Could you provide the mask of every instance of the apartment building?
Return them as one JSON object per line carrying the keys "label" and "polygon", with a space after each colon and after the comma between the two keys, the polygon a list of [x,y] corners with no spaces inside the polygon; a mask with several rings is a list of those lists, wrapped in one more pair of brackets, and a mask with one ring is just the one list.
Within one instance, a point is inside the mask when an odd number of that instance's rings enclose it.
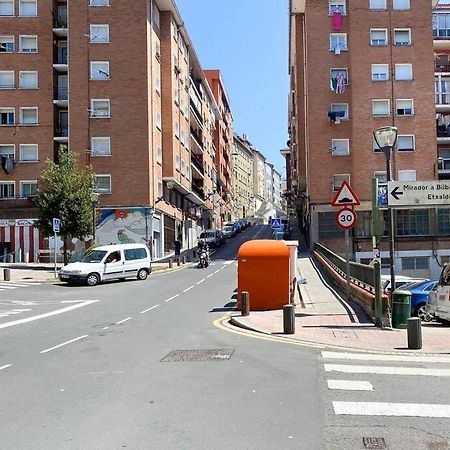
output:
{"label": "apartment building", "polygon": [[[344,244],[343,233],[335,223],[335,210],[330,204],[343,180],[349,181],[361,200],[361,206],[357,208],[359,220],[352,234],[353,258],[367,263],[372,258],[371,227],[371,179],[375,177],[386,182],[386,159],[373,140],[373,131],[382,126],[398,127],[398,140],[392,159],[392,178],[401,181],[432,180],[445,173],[445,144],[436,139],[436,120],[445,122],[446,103],[438,105],[447,98],[438,96],[446,91],[446,84],[439,83],[445,75],[435,75],[435,62],[433,57],[432,16],[440,13],[433,10],[433,1],[418,2],[407,0],[369,0],[362,2],[351,2],[347,0],[290,0],[290,24],[289,69],[290,77],[288,150],[283,150],[288,162],[288,193],[298,213],[301,234],[311,247],[316,240],[342,253]],[[395,265],[398,273],[436,276],[440,266],[450,255],[449,230],[449,210],[441,208],[398,209],[395,213]],[[434,22],[434,51],[445,48],[447,36],[439,36],[438,25],[446,22],[442,16]],[[381,243],[382,267],[388,259],[388,244],[386,236]],[[438,161],[437,142],[442,156]],[[385,220],[385,237],[388,225]]]}
{"label": "apartment building", "polygon": [[204,70],[205,76],[208,82],[218,106],[219,112],[219,116],[215,123],[214,141],[216,149],[216,154],[217,188],[219,211],[220,218],[218,226],[221,227],[225,221],[231,220],[232,214],[231,198],[232,190],[232,161],[231,157],[233,140],[233,119],[231,111],[231,105],[228,96],[221,74],[220,70]]}
{"label": "apartment building", "polygon": [[265,165],[266,159],[263,154],[254,147],[252,148],[253,154],[253,184],[254,192],[253,192],[255,203],[255,215],[257,215],[265,210],[267,206],[266,191],[266,176]]}
{"label": "apartment building", "polygon": [[233,192],[233,219],[239,219],[254,216],[255,212],[255,208],[253,168],[253,154],[251,144],[245,134],[242,137],[235,133],[233,137],[233,150],[232,154],[233,162],[232,180]]}
{"label": "apartment building", "polygon": [[[68,1],[64,0],[0,0],[0,153],[2,168],[0,175],[0,255],[19,249],[29,252],[32,261],[36,250],[47,245],[33,224],[38,214],[32,202],[46,159],[54,160],[61,144],[78,153],[80,165],[91,165],[95,174],[94,190],[100,194],[96,209],[96,243],[125,242],[147,242],[155,259],[172,253],[175,239],[181,238],[184,248],[194,248],[199,231],[220,206],[214,195],[217,176],[214,167],[217,156],[213,124],[221,121],[217,103],[203,73],[180,14],[173,0],[136,0],[132,2],[103,0]],[[125,17],[127,27],[133,33],[123,33]],[[196,133],[200,134],[202,142],[195,142]]]}

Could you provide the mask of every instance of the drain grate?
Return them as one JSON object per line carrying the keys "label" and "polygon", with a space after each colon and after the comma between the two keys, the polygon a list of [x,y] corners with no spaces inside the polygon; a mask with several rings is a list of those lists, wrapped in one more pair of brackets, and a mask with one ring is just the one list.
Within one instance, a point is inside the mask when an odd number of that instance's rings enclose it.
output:
{"label": "drain grate", "polygon": [[386,445],[385,440],[384,438],[372,437],[363,437],[363,444],[365,449],[387,449]]}
{"label": "drain grate", "polygon": [[234,353],[234,349],[206,349],[204,350],[175,350],[171,352],[162,359],[161,358],[161,362],[174,362],[197,361],[218,361],[229,360],[233,353]]}

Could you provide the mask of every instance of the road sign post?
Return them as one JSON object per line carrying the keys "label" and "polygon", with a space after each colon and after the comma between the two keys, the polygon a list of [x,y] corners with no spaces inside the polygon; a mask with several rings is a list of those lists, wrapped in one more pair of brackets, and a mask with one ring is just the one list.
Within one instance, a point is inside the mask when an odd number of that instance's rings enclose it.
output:
{"label": "road sign post", "polygon": [[56,243],[57,235],[60,231],[60,219],[58,218],[53,218],[52,222],[54,235],[54,277],[57,278],[57,248]]}

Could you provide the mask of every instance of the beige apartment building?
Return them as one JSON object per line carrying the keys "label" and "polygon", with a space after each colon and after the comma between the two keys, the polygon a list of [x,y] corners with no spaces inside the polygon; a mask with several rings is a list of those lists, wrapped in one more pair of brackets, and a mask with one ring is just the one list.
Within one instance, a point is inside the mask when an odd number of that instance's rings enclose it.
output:
{"label": "beige apartment building", "polygon": [[[180,238],[185,249],[194,247],[200,231],[230,208],[228,177],[230,170],[224,143],[231,127],[231,115],[222,84],[209,86],[174,0],[141,0],[129,1],[92,0],[67,2],[63,0],[1,0],[0,5],[0,154],[2,165],[0,176],[0,256],[20,249],[29,253],[32,261],[38,249],[47,245],[33,224],[38,214],[32,203],[46,159],[54,159],[61,144],[78,153],[80,164],[91,165],[95,174],[94,190],[100,194],[96,208],[96,243],[125,242],[147,242],[155,260],[173,252],[175,239]],[[217,140],[216,123],[225,124],[222,140]],[[127,29],[134,32],[123,33],[125,17]],[[215,98],[220,93],[220,108]]]}
{"label": "beige apartment building", "polygon": [[232,182],[233,188],[233,219],[237,219],[251,217],[255,215],[255,206],[253,168],[253,153],[251,144],[246,135],[240,136],[235,133],[233,137],[233,150],[232,154],[233,160]]}
{"label": "beige apartment building", "polygon": [[[431,180],[446,175],[448,136],[436,137],[436,119],[441,133],[448,122],[447,66],[436,69],[433,53],[444,60],[442,53],[448,53],[449,36],[445,11],[433,9],[435,1],[369,0],[362,2],[343,0],[290,0],[289,41],[290,94],[289,99],[289,147],[281,152],[287,157],[289,203],[297,210],[302,237],[311,246],[317,241],[342,253],[344,244],[343,233],[335,223],[335,210],[330,204],[343,180],[349,181],[361,201],[357,211],[359,220],[352,233],[352,257],[365,263],[372,259],[371,198],[371,181],[374,177],[386,182],[386,160],[373,139],[373,131],[383,126],[398,127],[398,138],[392,159],[392,179],[402,181]],[[435,277],[439,272],[439,267],[450,255],[450,217],[448,208],[413,208],[396,210],[395,215],[395,265],[397,273]],[[382,268],[388,260],[387,221],[381,244]]]}

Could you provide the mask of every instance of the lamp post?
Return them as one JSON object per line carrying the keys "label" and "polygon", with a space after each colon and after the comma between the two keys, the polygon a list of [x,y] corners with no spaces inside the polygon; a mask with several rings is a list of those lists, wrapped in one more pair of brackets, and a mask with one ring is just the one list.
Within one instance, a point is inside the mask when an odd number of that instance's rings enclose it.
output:
{"label": "lamp post", "polygon": [[93,241],[93,245],[95,245],[96,237],[96,213],[95,215],[96,206],[98,202],[100,195],[100,193],[91,190],[90,197],[92,205],[92,229]]}
{"label": "lamp post", "polygon": [[[398,131],[397,127],[389,126],[378,128],[373,134],[376,142],[378,146],[384,153],[386,161],[386,174],[387,182],[392,181],[391,164],[392,150],[395,146],[397,139]],[[388,207],[387,211],[388,215],[389,233],[389,250],[391,294],[395,289],[395,273],[394,250],[395,229],[394,226],[394,215],[392,210]]]}

